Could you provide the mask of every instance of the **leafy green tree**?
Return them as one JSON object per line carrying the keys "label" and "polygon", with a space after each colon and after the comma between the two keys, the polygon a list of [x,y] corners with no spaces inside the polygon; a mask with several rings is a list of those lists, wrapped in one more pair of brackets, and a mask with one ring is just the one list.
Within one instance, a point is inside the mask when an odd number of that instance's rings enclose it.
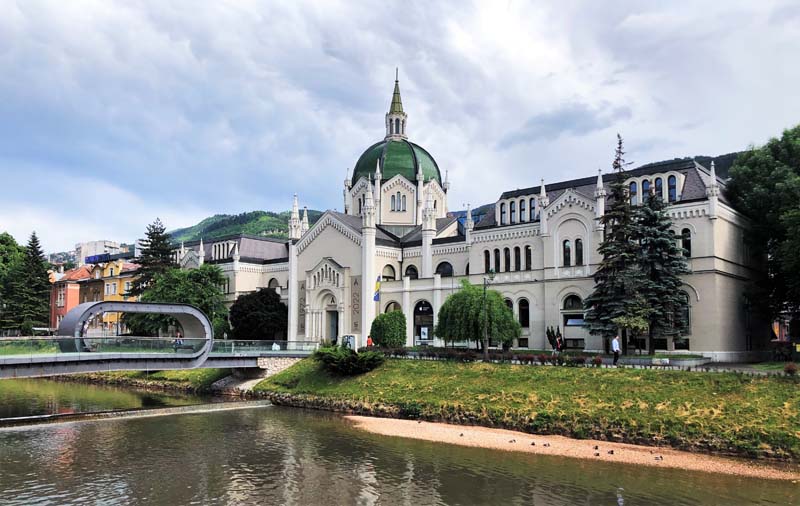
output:
{"label": "leafy green tree", "polygon": [[[475,341],[477,350],[482,345],[484,332],[484,324],[488,329],[488,336],[506,345],[510,343],[521,334],[521,327],[499,292],[492,290],[486,290],[485,309],[484,302],[483,287],[470,284],[467,280],[462,280],[461,289],[446,300],[439,311],[435,334],[448,342],[463,341],[468,342]],[[484,352],[488,354],[488,343],[484,343]]]}
{"label": "leafy green tree", "polygon": [[47,270],[47,265],[37,235],[33,231],[21,258],[13,262],[10,269],[6,274],[4,296],[3,327],[8,328],[24,328],[29,330],[33,327],[45,327],[49,325],[49,307],[51,287]]}
{"label": "leafy green tree", "polygon": [[286,335],[287,328],[288,312],[287,306],[280,301],[280,296],[272,289],[261,287],[258,291],[240,296],[234,303],[230,309],[230,323],[232,327],[232,335],[235,339],[252,340],[273,340]]}
{"label": "leafy green tree", "polygon": [[[585,299],[585,322],[591,334],[609,339],[618,333],[617,318],[633,316],[638,310],[633,301],[635,295],[642,285],[643,277],[638,265],[639,251],[635,239],[638,233],[639,210],[637,206],[631,205],[628,190],[625,186],[626,173],[625,168],[628,164],[624,159],[623,139],[618,135],[615,156],[612,166],[615,174],[610,186],[609,206],[600,221],[605,228],[605,236],[598,249],[603,258],[594,276],[595,286],[591,295]],[[625,339],[621,345],[626,346]]]}
{"label": "leafy green tree", "polygon": [[10,234],[4,232],[0,234],[0,328],[15,326],[11,321],[6,322],[4,318],[4,310],[7,293],[10,289],[7,285],[9,272],[13,269],[15,265],[23,259],[25,250],[16,241]]}
{"label": "leafy green tree", "polygon": [[370,333],[375,345],[388,348],[399,348],[404,346],[406,342],[406,318],[402,311],[393,311],[381,314],[376,317],[371,326]]}
{"label": "leafy green tree", "polygon": [[[205,313],[216,327],[219,320],[227,317],[228,311],[224,304],[224,296],[221,287],[225,280],[225,276],[218,267],[210,264],[206,264],[196,269],[182,270],[174,267],[163,272],[156,274],[141,296],[141,302],[183,303],[193,305]],[[134,335],[150,336],[158,334],[159,330],[163,330],[174,323],[173,319],[164,315],[146,314],[126,314],[124,318],[125,323]]]}
{"label": "leafy green tree", "polygon": [[648,350],[650,355],[655,353],[654,339],[670,336],[679,336],[689,323],[685,321],[685,313],[679,309],[685,303],[681,291],[682,281],[680,276],[689,273],[684,250],[677,245],[677,239],[672,229],[672,222],[666,212],[667,206],[660,197],[650,194],[640,210],[639,221],[635,238],[640,247],[639,268],[643,275],[642,283],[636,295],[641,298],[643,308],[633,312],[646,317],[648,334]]}
{"label": "leafy green tree", "polygon": [[142,254],[134,261],[140,266],[138,278],[132,284],[129,294],[133,296],[141,296],[157,275],[161,274],[174,267],[170,238],[162,222],[157,218],[153,223],[147,226],[146,237],[142,242]]}
{"label": "leafy green tree", "polygon": [[797,318],[800,313],[800,272],[797,268],[797,253],[800,242],[798,235],[800,214],[800,125],[783,132],[781,138],[774,138],[761,147],[754,147],[738,156],[730,170],[731,179],[727,182],[726,195],[734,206],[753,220],[745,237],[752,256],[765,267],[761,277],[754,285],[751,298],[762,313],[771,318],[785,311],[792,313]]}

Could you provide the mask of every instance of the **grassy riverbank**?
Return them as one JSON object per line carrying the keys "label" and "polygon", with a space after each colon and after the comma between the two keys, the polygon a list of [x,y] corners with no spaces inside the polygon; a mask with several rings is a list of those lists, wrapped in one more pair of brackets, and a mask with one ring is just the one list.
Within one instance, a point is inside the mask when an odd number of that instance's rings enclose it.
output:
{"label": "grassy riverbank", "polygon": [[129,386],[140,388],[146,388],[200,393],[209,392],[213,383],[231,374],[229,369],[209,369],[178,370],[150,372],[140,371],[122,371],[68,375],[60,377],[64,380]]}
{"label": "grassy riverbank", "polygon": [[376,370],[360,376],[348,378],[332,377],[311,360],[306,360],[258,384],[254,392],[286,403],[381,415],[508,428],[527,432],[655,445],[725,454],[775,458],[800,462],[800,383],[788,378],[746,376],[730,373],[695,373],[676,371],[521,366],[517,365],[405,360],[391,360]]}

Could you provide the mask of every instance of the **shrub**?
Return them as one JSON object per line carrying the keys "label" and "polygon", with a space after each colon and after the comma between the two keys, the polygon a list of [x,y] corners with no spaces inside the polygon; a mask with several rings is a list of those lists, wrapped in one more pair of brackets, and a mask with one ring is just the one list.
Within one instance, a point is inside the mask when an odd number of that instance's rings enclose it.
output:
{"label": "shrub", "polygon": [[573,357],[573,362],[575,366],[585,366],[588,357],[581,355]]}
{"label": "shrub", "polygon": [[784,365],[784,373],[789,376],[793,376],[797,375],[798,368],[796,364],[794,362],[790,362]]}
{"label": "shrub", "polygon": [[374,319],[370,330],[370,334],[375,344],[382,347],[392,348],[396,348],[404,346],[406,341],[406,318],[402,311],[392,311],[390,312],[381,314]]}
{"label": "shrub", "polygon": [[603,361],[602,357],[600,355],[596,355],[596,356],[592,358],[592,363],[595,367],[599,367],[602,365]]}
{"label": "shrub", "polygon": [[461,360],[464,362],[474,362],[477,358],[477,356],[475,352],[471,350],[466,350],[461,356]]}
{"label": "shrub", "polygon": [[326,370],[337,375],[349,376],[361,374],[372,370],[384,363],[385,359],[383,353],[372,351],[363,351],[359,353],[343,346],[338,347],[321,348],[314,353],[313,358],[321,363]]}
{"label": "shrub", "polygon": [[537,356],[538,360],[539,361],[541,365],[545,365],[548,361],[548,357],[546,354],[542,353]]}

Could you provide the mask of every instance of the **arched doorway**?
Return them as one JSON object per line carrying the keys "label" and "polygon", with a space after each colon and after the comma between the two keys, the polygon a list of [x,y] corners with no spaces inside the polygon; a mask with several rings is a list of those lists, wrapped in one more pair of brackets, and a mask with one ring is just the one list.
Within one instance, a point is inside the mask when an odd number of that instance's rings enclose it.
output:
{"label": "arched doorway", "polygon": [[269,280],[268,287],[268,288],[273,289],[277,288],[280,286],[279,282],[276,278],[272,278]]}
{"label": "arched doorway", "polygon": [[583,350],[585,346],[585,340],[587,336],[587,332],[584,326],[584,311],[582,299],[578,295],[570,294],[564,300],[562,306],[562,317],[563,331],[566,348],[571,349]]}
{"label": "arched doorway", "polygon": [[335,297],[331,295],[331,296],[325,298],[326,303],[325,307],[326,319],[326,333],[325,338],[333,342],[337,342],[339,335],[338,331],[339,327],[339,313]]}
{"label": "arched doorway", "polygon": [[418,272],[417,268],[413,265],[408,265],[405,271],[405,277],[410,278],[408,279],[414,280],[418,279]]}
{"label": "arched doorway", "polygon": [[385,313],[387,313],[395,311],[401,311],[401,307],[399,303],[395,301],[392,301],[387,304],[385,308]]}
{"label": "arched doorway", "polygon": [[415,339],[422,343],[432,343],[433,339],[433,333],[434,317],[432,304],[425,300],[421,300],[415,305],[413,314],[414,324],[414,331]]}

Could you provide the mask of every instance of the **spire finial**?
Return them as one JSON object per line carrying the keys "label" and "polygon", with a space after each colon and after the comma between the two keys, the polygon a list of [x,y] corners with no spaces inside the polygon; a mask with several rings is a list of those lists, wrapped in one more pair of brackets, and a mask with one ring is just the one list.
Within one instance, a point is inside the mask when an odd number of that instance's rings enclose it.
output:
{"label": "spire finial", "polygon": [[399,69],[400,68],[396,67],[396,79],[395,79],[397,83],[399,80]]}

